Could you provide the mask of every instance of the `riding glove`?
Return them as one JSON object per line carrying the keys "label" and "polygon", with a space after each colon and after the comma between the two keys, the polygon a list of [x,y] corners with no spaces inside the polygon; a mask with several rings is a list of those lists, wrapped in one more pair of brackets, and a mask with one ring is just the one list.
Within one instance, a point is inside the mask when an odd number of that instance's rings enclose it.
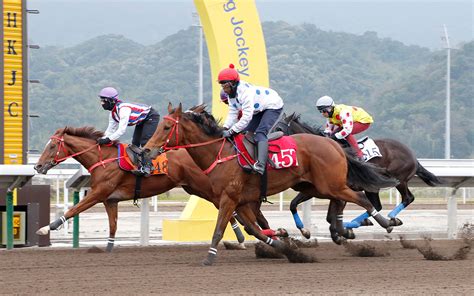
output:
{"label": "riding glove", "polygon": [[231,129],[227,129],[229,130],[224,130],[223,133],[223,137],[225,138],[229,138],[233,136],[234,134],[233,130]]}
{"label": "riding glove", "polygon": [[105,138],[101,138],[97,140],[97,143],[100,145],[108,144],[112,142],[110,138],[106,137]]}

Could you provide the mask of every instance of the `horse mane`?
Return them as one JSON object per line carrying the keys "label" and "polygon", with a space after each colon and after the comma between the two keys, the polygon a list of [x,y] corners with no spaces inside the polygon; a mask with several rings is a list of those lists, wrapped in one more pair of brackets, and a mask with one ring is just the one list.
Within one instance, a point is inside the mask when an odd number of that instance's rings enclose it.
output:
{"label": "horse mane", "polygon": [[201,105],[197,105],[184,112],[182,117],[190,120],[198,125],[207,135],[212,136],[222,136],[223,129],[220,125],[220,120],[216,120],[213,115],[208,112],[205,108],[200,112],[195,112],[193,111],[199,107],[203,107]]}
{"label": "horse mane", "polygon": [[94,127],[88,126],[78,128],[70,127],[66,126],[63,130],[63,133],[66,134],[74,136],[96,140],[99,138],[104,136],[104,132],[96,130]]}
{"label": "horse mane", "polygon": [[317,135],[319,134],[318,128],[313,127],[315,126],[310,126],[310,125],[302,121],[301,120],[301,114],[294,112],[289,116],[290,120],[289,122],[292,121],[298,124],[303,128],[309,132]]}

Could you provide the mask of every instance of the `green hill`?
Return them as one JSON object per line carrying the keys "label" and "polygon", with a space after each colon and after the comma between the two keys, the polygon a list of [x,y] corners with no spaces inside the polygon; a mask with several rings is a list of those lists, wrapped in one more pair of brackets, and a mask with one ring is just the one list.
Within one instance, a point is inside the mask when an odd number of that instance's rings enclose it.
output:
{"label": "green hill", "polygon": [[[374,116],[375,122],[368,134],[376,137],[389,137],[401,140],[414,149],[420,158],[444,158],[444,120],[446,57],[445,51],[432,52],[425,48],[404,45],[398,41],[378,38],[376,33],[370,32],[360,35],[336,32],[325,32],[312,25],[291,26],[283,22],[270,22],[263,24],[269,62],[271,87],[277,90],[285,101],[285,111],[302,113],[303,120],[314,125],[322,125],[323,119],[315,110],[314,104],[317,98],[323,95],[331,95],[337,102],[362,106]],[[40,114],[40,118],[31,120],[30,135],[30,149],[40,149],[55,130],[66,125],[77,126],[92,125],[105,130],[108,115],[99,105],[97,93],[103,86],[116,86],[125,100],[151,104],[163,115],[168,102],[183,102],[186,108],[197,103],[198,78],[197,53],[198,35],[194,27],[179,32],[152,46],[143,46],[121,36],[113,35],[100,36],[70,48],[46,47],[31,53],[30,64],[30,78],[40,79],[41,84],[30,85],[30,113]],[[451,146],[452,156],[456,158],[473,158],[472,106],[473,96],[474,41],[452,52],[452,121]],[[204,101],[210,103],[211,76],[209,70],[209,61],[205,49],[204,66]],[[123,141],[129,141],[130,137],[125,137]]]}

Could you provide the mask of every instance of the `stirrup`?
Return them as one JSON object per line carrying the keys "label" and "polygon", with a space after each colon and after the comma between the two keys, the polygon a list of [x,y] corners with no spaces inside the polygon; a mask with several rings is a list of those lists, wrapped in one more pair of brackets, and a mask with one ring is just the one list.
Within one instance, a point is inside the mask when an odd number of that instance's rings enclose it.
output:
{"label": "stirrup", "polygon": [[146,177],[151,175],[151,169],[149,167],[145,167],[143,166],[137,169],[139,170],[137,170],[141,175]]}
{"label": "stirrup", "polygon": [[261,175],[263,175],[265,171],[265,167],[264,165],[262,166],[261,167],[260,162],[256,161],[254,165],[252,165],[253,170],[257,173]]}

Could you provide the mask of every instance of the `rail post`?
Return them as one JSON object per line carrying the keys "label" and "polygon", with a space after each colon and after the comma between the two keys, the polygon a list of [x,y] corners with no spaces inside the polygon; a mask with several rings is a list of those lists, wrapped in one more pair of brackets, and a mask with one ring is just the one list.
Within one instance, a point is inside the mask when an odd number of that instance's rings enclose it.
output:
{"label": "rail post", "polygon": [[[78,214],[74,216],[73,221],[73,248],[79,248],[79,214]],[[74,191],[73,198],[73,202],[75,206],[78,202],[79,204],[79,193],[78,191]]]}
{"label": "rail post", "polygon": [[10,190],[7,191],[6,210],[6,215],[7,215],[6,219],[7,235],[7,248],[8,250],[13,249],[14,236],[13,235],[13,192]]}

